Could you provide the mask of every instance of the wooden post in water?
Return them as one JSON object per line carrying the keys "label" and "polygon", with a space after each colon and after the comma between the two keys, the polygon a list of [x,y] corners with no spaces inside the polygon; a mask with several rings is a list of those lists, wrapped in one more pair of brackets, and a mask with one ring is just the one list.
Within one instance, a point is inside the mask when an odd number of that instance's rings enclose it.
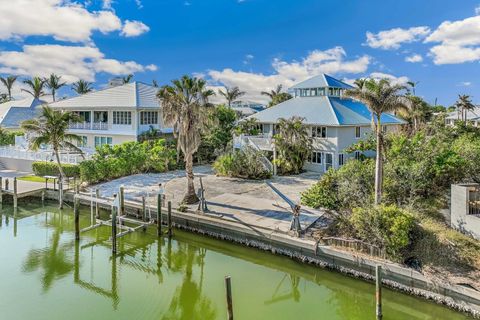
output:
{"label": "wooden post in water", "polygon": [[74,199],[74,213],[75,231],[75,240],[80,240],[80,233],[79,216],[79,210],[80,212],[79,203],[79,199],[75,194]]}
{"label": "wooden post in water", "polygon": [[225,279],[226,298],[227,306],[227,320],[233,320],[233,305],[232,301],[231,282],[231,278],[230,276],[226,276]]}
{"label": "wooden post in water", "polygon": [[45,199],[45,191],[42,191],[41,193],[41,197],[42,205],[44,205]]}
{"label": "wooden post in water", "polygon": [[[112,240],[112,254],[114,254],[114,256],[117,252],[117,237],[116,239],[117,231],[117,210],[116,206],[112,206],[112,220],[111,218],[112,224],[112,236],[111,234]],[[114,194],[114,200],[117,196],[117,194]]]}
{"label": "wooden post in water", "polygon": [[172,223],[171,206],[171,201],[168,201],[168,209],[167,216],[168,232],[168,236],[171,237],[172,237],[173,233],[172,227]]}
{"label": "wooden post in water", "polygon": [[118,215],[121,216],[125,215],[124,195],[124,185],[120,186],[120,203],[120,207]]}
{"label": "wooden post in water", "polygon": [[61,176],[58,181],[59,189],[59,209],[63,209],[63,182]]}
{"label": "wooden post in water", "polygon": [[14,185],[13,189],[14,193],[13,198],[13,204],[15,210],[18,206],[17,185],[17,179],[15,176],[13,181]]}
{"label": "wooden post in water", "polygon": [[376,314],[376,318],[377,320],[381,320],[383,315],[382,314],[382,305],[381,286],[382,277],[381,272],[381,267],[380,265],[376,265]]}
{"label": "wooden post in water", "polygon": [[162,203],[161,196],[163,196],[159,193],[157,196],[157,236],[161,236],[161,224],[162,220],[161,201]]}
{"label": "wooden post in water", "polygon": [[142,221],[145,222],[146,220],[146,200],[145,196],[142,196]]}
{"label": "wooden post in water", "polygon": [[5,190],[7,190],[8,192],[9,188],[9,180],[10,179],[6,178],[5,185]]}
{"label": "wooden post in water", "polygon": [[0,177],[0,205],[3,204],[3,186],[2,177]]}
{"label": "wooden post in water", "polygon": [[97,187],[95,191],[96,193],[96,207],[95,205],[96,218],[98,219],[100,218],[99,211],[99,206],[98,202],[99,196],[99,190]]}

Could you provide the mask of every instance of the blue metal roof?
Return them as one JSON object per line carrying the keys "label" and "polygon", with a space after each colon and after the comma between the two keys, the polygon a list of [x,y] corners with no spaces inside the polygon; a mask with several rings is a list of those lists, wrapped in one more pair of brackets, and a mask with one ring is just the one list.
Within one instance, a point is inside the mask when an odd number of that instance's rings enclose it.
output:
{"label": "blue metal roof", "polygon": [[[348,98],[340,98],[324,96],[317,96],[313,97],[299,97],[291,99],[248,117],[257,119],[262,123],[276,123],[281,118],[287,119],[295,116],[305,118],[304,123],[310,125],[340,126],[367,125],[371,125],[371,113],[366,105]],[[403,124],[404,121],[390,114],[383,114],[381,120],[385,124]]]}
{"label": "blue metal roof", "polygon": [[26,120],[32,119],[39,116],[41,112],[40,105],[36,107],[29,108],[19,107],[12,107],[7,113],[4,117],[1,123],[2,127],[7,128],[19,128],[21,123]]}
{"label": "blue metal roof", "polygon": [[326,74],[321,74],[316,76],[315,76],[299,83],[290,88],[292,89],[309,88],[313,88],[330,87],[348,89],[352,88],[353,87],[349,85]]}

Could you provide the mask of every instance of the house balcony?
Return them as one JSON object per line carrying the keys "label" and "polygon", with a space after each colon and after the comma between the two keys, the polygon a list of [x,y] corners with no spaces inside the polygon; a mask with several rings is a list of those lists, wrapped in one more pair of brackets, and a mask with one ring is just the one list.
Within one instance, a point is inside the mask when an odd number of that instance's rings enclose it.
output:
{"label": "house balcony", "polygon": [[108,123],[106,122],[73,122],[69,124],[69,129],[80,130],[108,130]]}
{"label": "house balcony", "polygon": [[271,135],[265,134],[260,135],[250,136],[245,135],[235,136],[234,139],[234,148],[240,149],[246,146],[250,146],[257,150],[268,151],[273,151],[273,140]]}

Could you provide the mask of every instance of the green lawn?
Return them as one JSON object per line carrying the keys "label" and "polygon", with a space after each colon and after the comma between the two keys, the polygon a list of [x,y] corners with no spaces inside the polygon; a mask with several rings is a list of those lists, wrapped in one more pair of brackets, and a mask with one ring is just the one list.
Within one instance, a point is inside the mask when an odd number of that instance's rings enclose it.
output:
{"label": "green lawn", "polygon": [[[16,179],[25,181],[40,182],[45,183],[45,178],[38,176],[22,176],[24,177],[19,177]],[[53,183],[53,179],[48,179],[49,184],[50,183]]]}

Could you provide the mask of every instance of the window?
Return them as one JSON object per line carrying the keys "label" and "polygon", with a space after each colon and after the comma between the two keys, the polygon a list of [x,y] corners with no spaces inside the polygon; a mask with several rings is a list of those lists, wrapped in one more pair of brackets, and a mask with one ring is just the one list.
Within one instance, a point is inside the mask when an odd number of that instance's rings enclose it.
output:
{"label": "window", "polygon": [[355,138],[360,138],[361,136],[361,127],[355,127]]}
{"label": "window", "polygon": [[113,124],[118,125],[131,125],[131,112],[127,111],[114,111],[113,114]]}
{"label": "window", "polygon": [[344,154],[339,154],[338,157],[338,162],[339,166],[343,166],[344,164]]}
{"label": "window", "polygon": [[88,122],[89,124],[90,120],[90,116],[91,112],[89,111],[77,111],[79,112],[74,112],[82,119],[81,122]]}
{"label": "window", "polygon": [[77,144],[78,147],[85,147],[87,146],[87,142],[88,140],[87,136],[80,136],[80,137],[82,141],[78,141]]}
{"label": "window", "polygon": [[323,157],[323,153],[321,152],[313,151],[311,157],[311,163],[320,164],[322,164],[323,160],[322,162]]}
{"label": "window", "polygon": [[141,125],[145,125],[158,124],[158,112],[156,111],[142,111],[140,115],[140,123]]}
{"label": "window", "polygon": [[94,111],[94,123],[108,123],[108,111]]}
{"label": "window", "polygon": [[382,131],[383,133],[387,133],[387,126],[382,126]]}
{"label": "window", "polygon": [[326,138],[327,136],[327,128],[325,127],[312,127],[312,137],[321,138]]}
{"label": "window", "polygon": [[111,145],[112,145],[112,137],[95,136],[94,141],[95,143],[95,147],[98,147],[106,144]]}
{"label": "window", "polygon": [[361,158],[361,152],[359,151],[355,151],[354,156],[354,157],[356,160],[360,160]]}

